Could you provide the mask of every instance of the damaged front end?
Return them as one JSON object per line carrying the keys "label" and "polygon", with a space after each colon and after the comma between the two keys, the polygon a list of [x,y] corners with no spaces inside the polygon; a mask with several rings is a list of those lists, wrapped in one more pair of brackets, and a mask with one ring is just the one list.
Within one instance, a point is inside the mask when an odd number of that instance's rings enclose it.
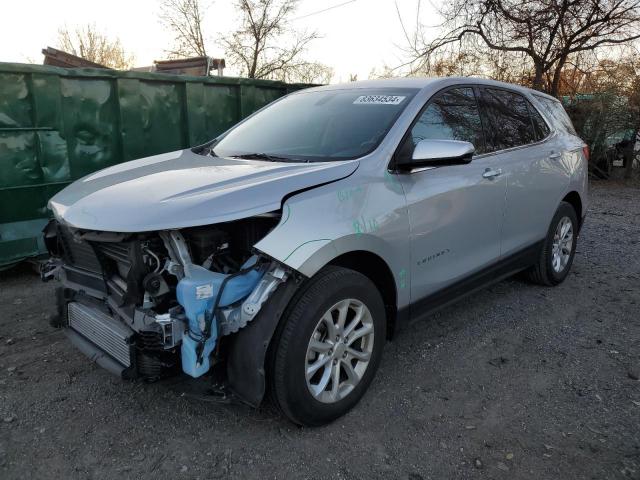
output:
{"label": "damaged front end", "polygon": [[[256,250],[252,247],[278,224],[280,212],[273,212],[249,218],[208,226],[140,233],[115,233],[74,229],[54,220],[45,228],[45,240],[52,258],[42,269],[43,279],[58,278],[63,284],[58,290],[58,326],[63,326],[74,344],[97,363],[124,378],[156,379],[179,370],[193,377],[200,377],[209,371],[214,363],[239,354],[233,352],[235,340],[265,310],[271,318],[283,309],[263,308],[284,283],[296,283],[296,272]],[[258,403],[264,390],[263,365],[267,346],[278,319],[265,320],[266,329],[256,329],[250,342],[262,353],[244,364],[246,379],[255,378],[259,387],[242,385],[237,390],[252,390],[249,403]],[[238,379],[238,365],[234,365],[232,378]]]}

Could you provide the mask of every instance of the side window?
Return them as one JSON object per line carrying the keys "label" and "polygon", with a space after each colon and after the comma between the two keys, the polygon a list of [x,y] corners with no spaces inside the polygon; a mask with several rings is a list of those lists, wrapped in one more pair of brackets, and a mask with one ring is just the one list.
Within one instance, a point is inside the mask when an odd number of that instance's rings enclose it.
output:
{"label": "side window", "polygon": [[500,150],[528,144],[537,141],[526,100],[522,95],[507,90],[488,88],[481,89],[483,102],[486,107],[486,113],[490,123],[487,127],[487,138],[490,150]]}
{"label": "side window", "polygon": [[536,140],[541,140],[545,138],[549,135],[550,131],[549,127],[543,118],[535,107],[529,102],[527,102],[536,134]]}
{"label": "side window", "polygon": [[559,101],[536,95],[535,97],[544,109],[545,113],[549,115],[549,117],[556,127],[563,131],[576,135],[575,129],[568,115]]}
{"label": "side window", "polygon": [[409,136],[402,148],[401,156],[410,156],[418,142],[425,139],[438,139],[467,141],[474,145],[477,153],[485,152],[481,120],[473,89],[469,87],[462,87],[448,90],[431,99],[428,105],[412,128]]}

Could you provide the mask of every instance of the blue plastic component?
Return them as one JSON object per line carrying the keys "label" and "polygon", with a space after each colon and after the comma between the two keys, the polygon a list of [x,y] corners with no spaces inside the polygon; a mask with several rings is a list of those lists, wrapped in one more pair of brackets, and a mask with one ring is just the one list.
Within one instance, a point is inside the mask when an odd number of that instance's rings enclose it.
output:
{"label": "blue plastic component", "polygon": [[[184,309],[188,322],[188,332],[182,337],[181,356],[182,369],[185,373],[193,377],[199,377],[208,371],[210,367],[209,357],[217,342],[217,326],[215,318],[212,319],[211,334],[204,344],[204,349],[199,364],[197,348],[200,341],[204,336],[205,322],[208,317],[214,315],[213,307],[223,282],[229,275],[210,271],[197,265],[191,265],[189,275],[179,281],[176,289],[177,299]],[[254,269],[246,273],[232,278],[225,284],[218,306],[223,307],[230,305],[248,296],[252,291],[262,276],[264,272]],[[253,256],[241,268],[248,268],[257,262],[257,257]]]}

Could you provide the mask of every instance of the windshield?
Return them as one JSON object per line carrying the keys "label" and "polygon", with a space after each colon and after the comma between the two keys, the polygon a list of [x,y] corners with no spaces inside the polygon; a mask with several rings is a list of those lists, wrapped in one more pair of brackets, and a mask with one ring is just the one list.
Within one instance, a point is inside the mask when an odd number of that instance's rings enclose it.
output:
{"label": "windshield", "polygon": [[274,103],[232,130],[213,147],[213,155],[253,158],[274,161],[321,161],[353,159],[368,154],[377,147],[400,114],[416,93],[417,89],[397,89],[380,88],[376,89],[355,89],[303,92],[286,97]]}

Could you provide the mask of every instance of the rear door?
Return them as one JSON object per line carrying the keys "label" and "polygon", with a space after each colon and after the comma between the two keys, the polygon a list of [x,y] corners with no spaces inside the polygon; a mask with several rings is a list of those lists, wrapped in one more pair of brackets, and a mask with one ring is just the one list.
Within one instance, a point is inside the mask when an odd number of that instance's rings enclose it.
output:
{"label": "rear door", "polygon": [[411,240],[411,295],[414,302],[452,284],[498,259],[500,254],[500,235],[506,186],[504,177],[499,174],[498,160],[485,154],[485,142],[474,87],[461,86],[445,90],[431,98],[408,133],[397,154],[410,156],[416,144],[422,139],[445,139],[462,140],[474,143],[476,154],[470,164],[417,169],[409,173],[397,174],[407,198]]}
{"label": "rear door", "polygon": [[551,220],[569,180],[563,160],[562,145],[557,135],[553,133],[540,114],[525,96],[517,92],[501,88],[481,87],[481,92],[483,115],[487,129],[488,146],[506,179],[506,201],[504,221],[501,240],[503,257],[534,244],[544,238]]}

